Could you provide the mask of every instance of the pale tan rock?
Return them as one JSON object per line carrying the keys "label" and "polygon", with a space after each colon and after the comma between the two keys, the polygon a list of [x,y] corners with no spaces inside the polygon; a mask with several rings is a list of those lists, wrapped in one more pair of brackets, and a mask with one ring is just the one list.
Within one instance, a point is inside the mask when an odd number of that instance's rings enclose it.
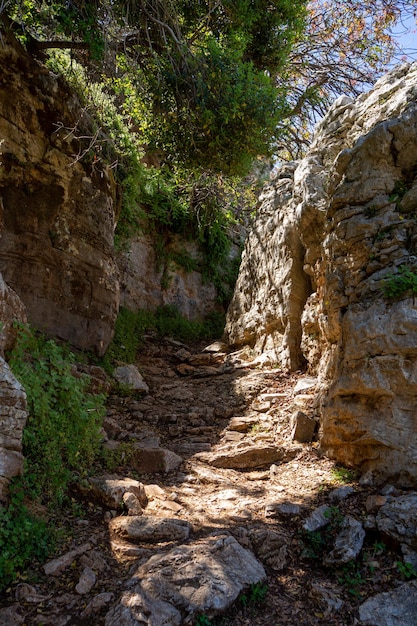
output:
{"label": "pale tan rock", "polygon": [[111,520],[109,524],[109,531],[111,536],[133,543],[155,543],[175,541],[182,541],[187,539],[192,528],[190,523],[184,520],[157,517],[143,515],[139,516],[117,517]]}
{"label": "pale tan rock", "polygon": [[92,496],[104,505],[112,509],[123,509],[123,496],[127,493],[133,493],[138,499],[140,506],[144,508],[147,506],[147,498],[144,485],[138,481],[134,479],[112,475],[105,475],[100,477],[94,477],[89,479],[89,483],[91,487]]}
{"label": "pale tan rock", "polygon": [[64,570],[68,568],[77,557],[83,554],[89,550],[91,550],[92,546],[90,543],[85,543],[78,546],[74,549],[46,563],[43,567],[44,571],[47,576],[59,576]]}
{"label": "pale tan rock", "polygon": [[317,127],[313,142],[304,158],[297,163],[284,165],[263,191],[253,229],[246,242],[235,292],[227,314],[225,336],[231,346],[251,345],[254,356],[273,353],[279,366],[293,370],[305,365],[310,378],[317,378],[317,385],[310,392],[320,429],[320,439],[323,452],[345,465],[358,467],[364,472],[375,470],[378,480],[390,477],[400,485],[411,486],[417,481],[417,430],[414,417],[417,400],[416,370],[417,366],[417,306],[410,293],[401,293],[396,301],[383,294],[387,281],[403,265],[416,272],[417,223],[411,216],[416,210],[417,186],[410,164],[417,162],[417,67],[416,63],[398,67],[381,79],[369,93],[363,94],[355,101],[342,97],[337,100]]}
{"label": "pale tan rock", "polygon": [[120,366],[115,369],[113,373],[114,378],[120,383],[135,391],[147,393],[149,392],[149,387],[143,378],[136,366],[132,364]]}
{"label": "pale tan rock", "polygon": [[253,417],[233,417],[230,421],[228,426],[228,430],[241,432],[246,432],[252,428],[255,424],[259,423],[259,416]]}
{"label": "pale tan rock", "polygon": [[[4,351],[12,349],[15,343],[17,335],[17,330],[13,323],[17,322],[23,324],[27,324],[27,319],[26,310],[24,305],[18,296],[5,282],[0,273],[0,355],[4,357]],[[0,199],[0,208],[1,206],[1,197]],[[0,234],[1,237],[1,229]]]}
{"label": "pale tan rock", "polygon": [[96,582],[96,576],[94,572],[90,567],[86,566],[83,570],[80,577],[78,582],[75,588],[76,592],[80,595],[84,595],[90,592],[92,588]]}
{"label": "pale tan rock", "polygon": [[137,496],[133,493],[129,492],[125,492],[123,495],[123,502],[127,509],[129,515],[141,515],[143,512],[140,502]]}
{"label": "pale tan rock", "polygon": [[183,461],[182,457],[176,454],[172,451],[164,448],[137,448],[134,456],[131,461],[131,465],[137,472],[145,474],[150,473],[168,473],[178,468]]}
{"label": "pale tan rock", "polygon": [[266,466],[283,460],[285,456],[285,450],[278,446],[271,444],[261,444],[253,442],[243,442],[234,446],[221,448],[212,452],[208,452],[198,453],[195,457],[217,468],[240,469],[247,469]]}
{"label": "pale tan rock", "polygon": [[265,570],[250,551],[242,547],[232,536],[226,534],[211,537],[186,545],[182,545],[164,554],[157,554],[153,556],[137,569],[132,580],[136,584],[123,594],[120,600],[107,614],[105,622],[106,626],[121,623],[131,626],[137,624],[141,616],[146,615],[148,623],[156,626],[175,625],[182,623],[191,623],[194,615],[203,614],[211,617],[226,610],[244,589],[265,579]]}
{"label": "pale tan rock", "polygon": [[291,437],[292,439],[301,443],[307,443],[312,441],[315,431],[317,425],[315,420],[307,415],[301,411],[297,411],[292,417],[291,422],[292,428]]}
{"label": "pale tan rock", "polygon": [[14,376],[5,360],[0,357],[0,500],[7,500],[7,487],[10,479],[22,472],[23,468],[22,441],[22,436],[28,415],[26,398],[26,394],[22,386]]}

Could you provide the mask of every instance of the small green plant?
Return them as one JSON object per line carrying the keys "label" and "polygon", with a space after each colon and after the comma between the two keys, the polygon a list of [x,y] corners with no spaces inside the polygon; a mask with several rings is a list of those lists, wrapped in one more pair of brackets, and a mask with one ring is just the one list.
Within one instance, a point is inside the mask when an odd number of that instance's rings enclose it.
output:
{"label": "small green plant", "polygon": [[417,578],[417,572],[412,564],[408,562],[397,561],[395,564],[398,571],[403,578],[407,580]]}
{"label": "small green plant", "polygon": [[305,531],[302,535],[302,539],[303,549],[301,555],[304,558],[315,560],[321,559],[325,550],[326,544],[325,539],[323,535],[320,531]]}
{"label": "small green plant", "polygon": [[103,364],[106,369],[112,373],[114,361],[121,361],[127,363],[133,363],[136,357],[137,352],[143,340],[145,332],[155,327],[154,317],[151,312],[142,310],[132,311],[122,307],[119,312],[115,325],[115,330],[113,339],[109,347],[103,360]]}
{"label": "small green plant", "polygon": [[195,625],[196,626],[211,626],[212,622],[206,615],[199,615],[196,620]]}
{"label": "small green plant", "polygon": [[247,593],[240,595],[240,601],[244,607],[258,607],[265,602],[266,597],[268,590],[268,585],[265,583],[260,581],[252,585]]}
{"label": "small green plant", "polygon": [[331,474],[333,479],[337,482],[342,484],[346,484],[350,483],[355,480],[355,471],[342,466],[336,466],[331,469]]}
{"label": "small green plant", "polygon": [[133,443],[129,442],[123,442],[114,449],[108,449],[103,446],[101,453],[101,462],[109,472],[114,472],[119,467],[129,465],[137,453],[137,449]]}
{"label": "small green plant", "polygon": [[414,297],[417,293],[417,271],[412,269],[405,265],[403,265],[398,268],[398,272],[396,274],[392,274],[386,277],[383,282],[383,293],[386,298],[392,299],[399,298],[408,293],[412,294]]}
{"label": "small green plant", "polygon": [[389,202],[394,202],[398,203],[404,196],[411,187],[411,183],[404,180],[397,180],[394,185],[391,195],[389,197]]}
{"label": "small green plant", "polygon": [[364,209],[364,214],[366,218],[370,219],[376,215],[378,211],[377,207],[374,205],[370,205]]}
{"label": "small green plant", "polygon": [[341,569],[337,579],[340,584],[347,588],[348,593],[358,598],[361,598],[360,588],[365,582],[363,576],[356,563],[352,561],[345,564]]}
{"label": "small green plant", "polygon": [[51,529],[44,520],[39,519],[29,512],[24,503],[24,484],[20,478],[13,480],[9,486],[9,503],[7,507],[0,506],[0,591],[4,590],[11,582],[31,564],[35,561],[41,561],[48,557],[54,547],[54,535]]}

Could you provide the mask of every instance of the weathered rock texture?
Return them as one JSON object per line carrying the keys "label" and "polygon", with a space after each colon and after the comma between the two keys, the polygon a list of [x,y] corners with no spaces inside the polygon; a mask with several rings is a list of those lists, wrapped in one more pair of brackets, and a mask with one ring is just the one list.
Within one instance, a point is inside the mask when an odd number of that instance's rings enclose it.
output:
{"label": "weathered rock texture", "polygon": [[119,300],[118,270],[113,256],[114,208],[114,187],[111,171],[85,164],[79,157],[84,147],[75,137],[92,134],[87,117],[76,98],[41,65],[32,59],[4,33],[0,53],[2,72],[0,82],[0,145],[2,166],[0,170],[0,223],[4,226],[0,243],[0,268],[6,281],[18,294],[26,306],[29,320],[35,325],[82,348],[94,349],[102,354],[111,338]]}
{"label": "weathered rock texture", "polygon": [[4,351],[12,349],[15,343],[17,332],[15,325],[15,321],[23,324],[27,323],[26,309],[18,296],[5,282],[0,273],[0,354],[4,355]]}
{"label": "weathered rock texture", "polygon": [[7,497],[7,486],[9,479],[21,473],[23,469],[22,442],[22,434],[26,421],[28,415],[26,401],[26,395],[22,387],[13,375],[7,363],[0,356],[0,500],[5,500]]}
{"label": "weathered rock texture", "polygon": [[387,297],[384,288],[390,275],[396,274],[403,265],[417,272],[417,177],[417,63],[399,67],[379,81],[373,90],[354,101],[344,96],[337,100],[317,128],[314,142],[303,161],[284,166],[263,193],[256,221],[247,243],[233,300],[229,310],[226,335],[232,345],[251,344],[257,353],[270,352],[281,366],[295,369],[306,363],[311,373],[319,374],[321,389],[318,411],[321,422],[321,442],[323,449],[340,462],[397,477],[404,483],[417,481],[417,306],[410,292],[403,293],[395,300]]}
{"label": "weathered rock texture", "polygon": [[[132,310],[153,309],[165,304],[175,305],[183,315],[190,319],[200,318],[219,308],[216,289],[213,284],[206,282],[199,271],[187,272],[166,259],[158,259],[153,238],[142,233],[127,243],[127,249],[115,256],[113,237],[120,200],[112,169],[104,164],[94,152],[100,147],[94,140],[94,122],[71,90],[41,63],[30,57],[10,35],[4,31],[0,48],[1,77],[0,82],[0,230],[0,269],[6,282],[18,295],[25,305],[29,321],[35,326],[82,349],[93,349],[100,354],[104,353],[112,337],[115,321],[120,305]],[[194,258],[199,255],[195,245],[174,235],[168,247],[178,253],[185,248]]]}
{"label": "weathered rock texture", "polygon": [[[121,305],[131,310],[142,309],[154,310],[158,307],[164,305],[174,305],[187,319],[195,319],[203,317],[218,306],[216,289],[212,283],[203,280],[202,274],[196,270],[188,272],[168,259],[159,258],[155,249],[155,243],[150,236],[142,234],[129,241],[129,249],[118,254],[117,260],[120,271],[121,293]],[[178,237],[174,237],[168,246],[168,250],[175,253],[185,249],[189,255],[197,261],[201,261],[201,254],[194,242],[185,242]]]}

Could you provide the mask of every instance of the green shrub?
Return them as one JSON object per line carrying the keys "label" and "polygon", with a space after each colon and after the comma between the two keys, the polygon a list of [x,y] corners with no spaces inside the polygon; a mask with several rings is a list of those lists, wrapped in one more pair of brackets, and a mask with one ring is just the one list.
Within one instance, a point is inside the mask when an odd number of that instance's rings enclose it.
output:
{"label": "green shrub", "polygon": [[417,294],[417,271],[411,269],[405,265],[403,265],[398,268],[398,273],[390,275],[384,279],[383,288],[384,297],[391,299],[400,298],[408,293],[414,296]]}
{"label": "green shrub", "polygon": [[25,459],[24,476],[25,485],[32,495],[47,504],[52,505],[62,502],[69,483],[74,473],[81,474],[87,472],[98,451],[100,442],[100,431],[104,409],[104,396],[94,396],[88,392],[89,377],[76,374],[74,367],[75,356],[66,348],[26,327],[20,327],[17,344],[9,357],[10,367],[25,389],[27,395],[29,415],[23,434],[23,451]]}
{"label": "green shrub", "polygon": [[122,307],[119,312],[116,322],[114,336],[104,358],[104,365],[107,370],[112,371],[112,364],[116,361],[121,361],[127,363],[134,363],[138,349],[142,342],[145,332],[154,327],[154,317],[152,313],[148,311],[140,310],[135,312]]}
{"label": "green shrub", "polygon": [[195,341],[203,339],[211,340],[221,336],[224,328],[224,315],[217,312],[211,312],[202,320],[189,320],[182,316],[176,307],[171,305],[165,305],[158,308],[155,313],[143,310],[131,311],[121,307],[115,326],[115,331],[113,339],[101,363],[107,371],[112,372],[114,365],[118,360],[126,363],[133,363],[135,359],[146,332],[152,330],[161,337],[168,336],[181,341]]}
{"label": "green shrub", "polygon": [[222,334],[224,326],[224,316],[218,313],[214,312],[210,314],[203,320],[197,321],[187,319],[180,314],[175,306],[171,305],[165,305],[158,308],[155,315],[155,325],[158,333],[161,337],[168,336],[181,341],[187,342],[197,341],[203,339],[211,339],[218,338]]}
{"label": "green shrub", "polygon": [[24,505],[24,488],[21,479],[15,480],[10,485],[9,489],[10,497],[10,504],[6,507],[0,507],[0,590],[4,589],[9,584],[26,568],[36,560],[43,561],[53,550],[54,542],[53,532],[47,526],[44,520],[40,520],[30,513]]}

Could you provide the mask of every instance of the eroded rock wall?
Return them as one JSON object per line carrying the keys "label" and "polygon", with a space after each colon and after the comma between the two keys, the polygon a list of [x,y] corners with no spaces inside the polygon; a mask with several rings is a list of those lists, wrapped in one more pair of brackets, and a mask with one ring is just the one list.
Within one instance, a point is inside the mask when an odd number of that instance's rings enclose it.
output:
{"label": "eroded rock wall", "polygon": [[115,218],[112,172],[86,165],[78,158],[82,147],[76,136],[92,134],[88,119],[74,95],[41,64],[33,60],[7,33],[3,33],[0,48],[0,145],[1,156],[0,179],[0,222],[3,228],[0,243],[0,269],[6,282],[20,297],[26,307],[29,320],[34,325],[83,349],[93,349],[102,354],[111,339],[119,302],[118,270],[113,253],[113,237]]}
{"label": "eroded rock wall", "polygon": [[344,97],[338,99],[316,130],[314,142],[304,160],[282,169],[264,192],[257,220],[248,240],[234,297],[229,310],[226,331],[229,342],[235,345],[250,343],[257,352],[266,352],[285,368],[296,369],[305,360],[309,372],[319,375],[320,391],[317,397],[317,408],[321,423],[321,445],[329,455],[341,462],[395,477],[402,483],[417,482],[417,304],[408,290],[393,300],[386,295],[387,280],[404,266],[417,272],[417,64],[399,67],[379,81],[373,90],[354,101]]}

